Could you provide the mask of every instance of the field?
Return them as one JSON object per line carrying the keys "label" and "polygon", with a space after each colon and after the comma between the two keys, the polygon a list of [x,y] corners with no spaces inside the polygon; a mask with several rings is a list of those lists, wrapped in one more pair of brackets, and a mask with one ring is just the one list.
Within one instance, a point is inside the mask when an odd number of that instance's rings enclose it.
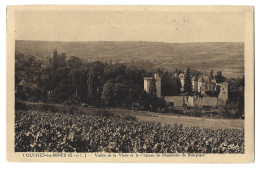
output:
{"label": "field", "polygon": [[83,152],[117,152],[132,153],[136,152],[157,153],[244,153],[244,130],[242,126],[242,122],[235,120],[230,123],[229,120],[199,119],[187,117],[180,117],[167,115],[163,115],[147,112],[140,116],[140,112],[135,112],[124,110],[115,109],[111,110],[105,110],[93,108],[88,108],[78,109],[74,108],[77,112],[70,113],[71,109],[67,112],[66,111],[61,113],[61,109],[54,111],[43,111],[39,109],[16,110],[15,133],[15,151],[18,152]]}

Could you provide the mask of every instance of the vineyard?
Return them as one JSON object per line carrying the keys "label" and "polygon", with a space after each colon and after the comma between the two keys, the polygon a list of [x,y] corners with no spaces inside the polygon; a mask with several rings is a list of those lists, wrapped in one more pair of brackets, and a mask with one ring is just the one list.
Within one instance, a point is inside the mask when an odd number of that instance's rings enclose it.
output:
{"label": "vineyard", "polygon": [[140,121],[134,116],[119,116],[107,113],[91,114],[73,114],[65,113],[28,110],[20,110],[16,112],[15,133],[15,151],[18,152],[112,152],[133,153],[137,152],[142,153],[244,153],[244,129],[214,129],[203,127],[187,127],[180,124],[172,124],[172,125],[146,121]]}

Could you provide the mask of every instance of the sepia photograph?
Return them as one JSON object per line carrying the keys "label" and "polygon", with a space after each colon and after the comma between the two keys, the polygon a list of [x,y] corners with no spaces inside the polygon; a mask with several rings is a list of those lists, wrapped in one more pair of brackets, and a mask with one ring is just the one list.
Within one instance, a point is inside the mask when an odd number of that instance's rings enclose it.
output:
{"label": "sepia photograph", "polygon": [[253,7],[246,6],[93,6],[8,6],[7,11],[7,42],[8,82],[7,133],[7,155],[9,161],[62,161],[67,162],[80,161],[85,162],[161,162],[246,162],[253,162],[254,156],[254,90]]}

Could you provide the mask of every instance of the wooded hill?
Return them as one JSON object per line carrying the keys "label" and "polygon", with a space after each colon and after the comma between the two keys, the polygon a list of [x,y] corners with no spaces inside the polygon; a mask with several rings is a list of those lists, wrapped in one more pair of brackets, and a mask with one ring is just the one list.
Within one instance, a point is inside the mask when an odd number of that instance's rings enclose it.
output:
{"label": "wooded hill", "polygon": [[109,63],[110,62],[117,62],[135,65],[147,69],[164,69],[170,71],[174,71],[176,68],[183,69],[188,65],[191,69],[195,69],[202,72],[208,72],[211,70],[217,71],[222,69],[223,75],[227,77],[242,77],[244,74],[244,43],[224,43],[220,42],[198,43],[172,43],[150,42],[137,41],[115,42],[110,41],[100,42],[62,42],[40,41],[28,41],[16,40],[15,49],[20,52],[26,55],[32,55],[39,59],[47,59],[51,57],[54,49],[56,49],[60,53],[66,53],[67,56],[77,56],[89,62],[100,61]]}

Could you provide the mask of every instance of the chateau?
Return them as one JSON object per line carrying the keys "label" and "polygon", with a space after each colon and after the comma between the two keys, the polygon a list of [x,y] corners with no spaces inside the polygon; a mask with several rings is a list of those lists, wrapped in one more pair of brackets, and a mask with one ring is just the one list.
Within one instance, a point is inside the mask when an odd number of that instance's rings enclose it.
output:
{"label": "chateau", "polygon": [[[198,92],[202,95],[204,95],[208,92],[214,92],[216,89],[216,82],[215,78],[210,78],[210,76],[205,75],[201,75],[197,77],[196,76],[192,77],[191,81],[192,83],[192,91],[194,92]],[[184,73],[181,73],[179,76],[182,86],[181,90],[184,91]]]}
{"label": "chateau", "polygon": [[[179,96],[162,96],[161,93],[161,79],[158,73],[154,73],[154,77],[144,77],[144,89],[148,94],[149,92],[149,88],[153,79],[155,80],[157,95],[157,97],[161,97],[165,99],[166,102],[173,103],[175,107],[176,106],[187,106],[191,107],[198,106],[210,106],[225,105],[228,99],[228,83],[225,82],[221,83],[216,83],[216,79],[206,75],[201,75],[197,77],[196,76],[192,77],[191,81],[192,83],[192,90],[195,94],[192,96],[187,96],[183,95]],[[184,89],[184,73],[180,73],[179,75],[175,73],[175,76],[179,77],[181,84],[181,90],[183,93]],[[213,97],[212,98],[210,94],[216,92],[217,88],[220,88],[218,96]]]}

